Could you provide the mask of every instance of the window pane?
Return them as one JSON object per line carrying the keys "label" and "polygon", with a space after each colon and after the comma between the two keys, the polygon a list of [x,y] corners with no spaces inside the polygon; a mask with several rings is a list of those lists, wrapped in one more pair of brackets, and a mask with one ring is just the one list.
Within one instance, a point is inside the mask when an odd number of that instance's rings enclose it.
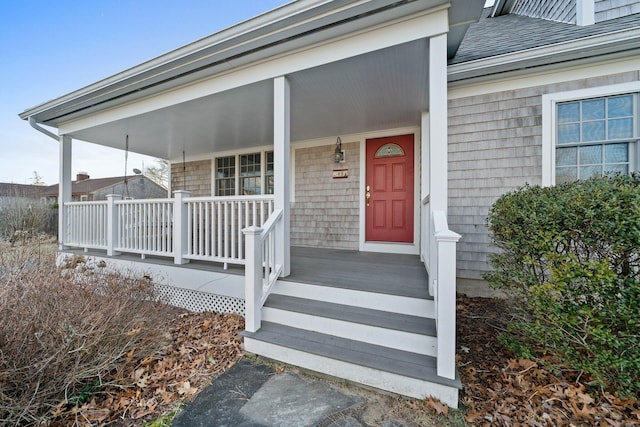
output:
{"label": "window pane", "polygon": [[620,144],[609,144],[605,146],[605,163],[623,163],[629,161],[628,144],[626,143],[622,143]]}
{"label": "window pane", "polygon": [[584,167],[580,167],[579,170],[579,175],[580,179],[588,179],[594,177],[603,175],[602,174],[602,167],[600,166],[586,166]]}
{"label": "window pane", "polygon": [[577,179],[577,167],[572,167],[568,168],[565,167],[561,168],[556,168],[556,183],[560,184],[566,182],[573,181]]}
{"label": "window pane", "polygon": [[265,194],[274,194],[274,152],[265,152],[266,157],[265,188]]}
{"label": "window pane", "polygon": [[614,139],[631,138],[633,135],[633,118],[626,118],[624,119],[616,119],[608,121],[608,139]]}
{"label": "window pane", "polygon": [[556,166],[577,165],[577,147],[568,147],[566,148],[560,148],[556,149]]}
{"label": "window pane", "polygon": [[582,141],[603,141],[605,138],[605,122],[603,119],[602,121],[586,122],[582,124]]}
{"label": "window pane", "polygon": [[261,153],[253,153],[240,156],[240,195],[254,195],[261,194]]}
{"label": "window pane", "polygon": [[601,144],[596,146],[591,146],[579,147],[579,154],[580,164],[583,165],[594,164],[598,164],[602,163],[602,148]]}
{"label": "window pane", "polygon": [[605,119],[605,99],[598,99],[596,100],[582,101],[582,120]]}
{"label": "window pane", "polygon": [[563,144],[568,143],[579,142],[580,138],[580,131],[579,124],[568,124],[563,125],[558,125],[558,144]]}
{"label": "window pane", "polygon": [[248,178],[244,177],[246,178],[241,178],[240,182],[241,188],[241,195],[257,195],[261,194],[261,177],[256,177]]}
{"label": "window pane", "polygon": [[579,102],[573,102],[569,103],[558,104],[557,107],[558,122],[560,123],[575,122],[579,121]]}
{"label": "window pane", "polygon": [[617,174],[625,175],[628,174],[628,165],[624,164],[620,165],[605,165],[604,169],[606,174],[610,175]]}
{"label": "window pane", "polygon": [[612,97],[607,100],[608,104],[608,118],[624,117],[628,117],[632,116],[633,112],[633,95],[626,95],[624,96]]}

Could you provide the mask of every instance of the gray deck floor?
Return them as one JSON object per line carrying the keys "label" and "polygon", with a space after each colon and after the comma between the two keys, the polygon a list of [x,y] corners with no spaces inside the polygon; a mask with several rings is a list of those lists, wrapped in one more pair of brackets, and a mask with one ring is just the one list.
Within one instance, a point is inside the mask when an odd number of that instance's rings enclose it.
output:
{"label": "gray deck floor", "polygon": [[[419,298],[430,298],[428,291],[428,277],[424,266],[417,255],[390,254],[345,250],[299,247],[291,247],[291,274],[284,281],[321,285]],[[202,261],[193,261],[177,267],[244,275],[244,265],[229,265],[226,271],[221,264]],[[171,258],[148,256],[144,260],[134,254],[122,254],[113,258],[162,265],[174,265]],[[69,252],[85,255],[107,256],[104,251],[89,251],[73,250]]]}
{"label": "gray deck floor", "polygon": [[410,255],[390,254],[344,250],[297,247],[292,247],[291,251],[292,261],[291,275],[284,280],[303,283],[315,284],[412,297],[421,298],[430,298],[428,291],[428,277],[424,266],[417,255]]}

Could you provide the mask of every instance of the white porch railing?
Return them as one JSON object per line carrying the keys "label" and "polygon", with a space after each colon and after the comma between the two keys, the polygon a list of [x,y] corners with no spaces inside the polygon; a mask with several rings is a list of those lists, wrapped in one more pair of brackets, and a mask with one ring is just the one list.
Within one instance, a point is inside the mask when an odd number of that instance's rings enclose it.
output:
{"label": "white porch railing", "polygon": [[173,217],[174,201],[170,199],[146,199],[142,200],[119,200],[114,202],[116,208],[117,240],[113,248],[118,251],[141,254],[143,257],[147,255],[166,256],[173,257]]}
{"label": "white porch railing", "polygon": [[187,191],[176,191],[174,199],[122,200],[120,195],[109,195],[106,201],[65,203],[66,229],[61,231],[63,246],[105,250],[109,256],[122,252],[140,254],[142,258],[149,256],[173,257],[175,263],[182,264],[190,259],[212,261],[244,265],[246,250],[241,229],[254,225],[263,226],[273,210],[274,202],[273,196],[204,197],[190,198]]}
{"label": "white porch railing", "polygon": [[245,264],[245,244],[242,231],[246,227],[263,225],[273,210],[274,201],[273,196],[236,196],[234,197],[218,197],[214,198],[202,197],[185,199],[187,210],[187,243],[184,258],[240,264]]}
{"label": "white porch railing", "polygon": [[278,227],[283,227],[283,211],[279,209],[274,211],[262,228],[253,225],[243,230],[246,240],[246,251],[247,255],[245,267],[245,330],[255,332],[261,328],[261,310],[273,286],[282,272],[283,268],[283,260],[278,258],[276,238]]}
{"label": "white porch railing", "polygon": [[65,204],[67,224],[66,230],[60,231],[66,245],[86,248],[107,249],[108,240],[107,231],[107,201],[95,201],[91,202],[70,202]]}
{"label": "white porch railing", "polygon": [[448,228],[446,213],[441,210],[434,210],[432,214],[433,222],[433,234],[429,236],[430,245],[429,268],[430,286],[435,304],[435,315],[437,335],[437,374],[442,377],[455,379],[456,325],[456,246],[461,236]]}

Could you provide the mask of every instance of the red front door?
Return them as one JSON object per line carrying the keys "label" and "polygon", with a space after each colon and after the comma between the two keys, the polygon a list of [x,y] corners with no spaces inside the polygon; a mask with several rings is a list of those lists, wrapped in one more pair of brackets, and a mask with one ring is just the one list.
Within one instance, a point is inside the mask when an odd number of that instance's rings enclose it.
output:
{"label": "red front door", "polygon": [[391,137],[371,139],[366,141],[366,181],[365,186],[366,208],[366,241],[397,242],[413,243],[414,231],[413,227],[414,217],[414,134]]}

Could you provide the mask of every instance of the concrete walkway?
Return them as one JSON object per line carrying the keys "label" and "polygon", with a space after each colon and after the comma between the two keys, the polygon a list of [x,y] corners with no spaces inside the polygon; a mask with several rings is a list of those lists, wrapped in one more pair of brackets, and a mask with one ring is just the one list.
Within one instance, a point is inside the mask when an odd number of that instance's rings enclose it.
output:
{"label": "concrete walkway", "polygon": [[[291,373],[278,374],[269,366],[244,358],[222,375],[216,379],[191,402],[184,409],[174,420],[172,427],[221,427],[225,426],[260,427],[272,426],[289,427],[319,426],[324,427],[362,427],[367,425],[358,419],[358,409],[363,403],[363,399],[357,395],[345,393],[326,382]],[[400,422],[385,422],[384,427],[403,426]]]}

